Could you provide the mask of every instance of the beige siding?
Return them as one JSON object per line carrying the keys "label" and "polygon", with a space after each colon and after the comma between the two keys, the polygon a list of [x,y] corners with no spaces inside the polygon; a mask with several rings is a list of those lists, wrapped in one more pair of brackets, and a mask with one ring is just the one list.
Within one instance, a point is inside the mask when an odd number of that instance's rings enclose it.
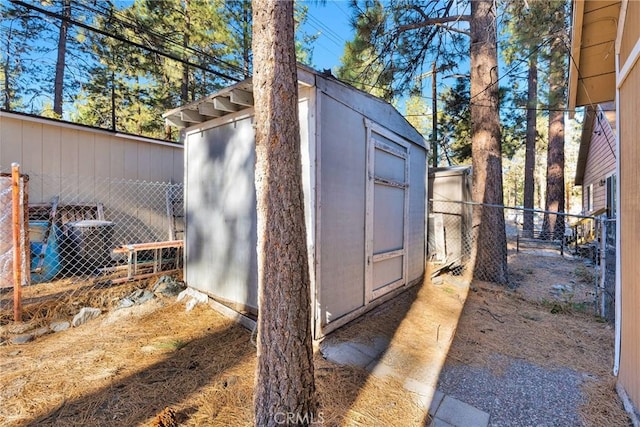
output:
{"label": "beige siding", "polygon": [[591,212],[584,212],[589,213],[606,207],[606,185],[600,185],[600,181],[615,173],[616,163],[615,154],[615,136],[611,127],[603,113],[597,112],[595,120],[585,170],[583,185],[583,208],[588,205],[586,188],[591,184],[593,185],[593,206]]}
{"label": "beige siding", "polygon": [[627,60],[636,43],[640,38],[640,3],[636,0],[627,1],[627,9],[624,29],[625,33],[620,45],[620,64],[624,64]]}
{"label": "beige siding", "polygon": [[[48,201],[52,195],[61,191],[85,193],[91,189],[87,187],[86,178],[128,179],[161,182],[183,182],[183,146],[169,144],[148,139],[119,135],[100,130],[94,130],[78,126],[6,113],[0,113],[0,171],[4,172],[9,171],[12,162],[19,162],[22,172],[32,175],[48,177],[46,185],[30,186],[30,201],[35,203]],[[53,178],[64,178],[57,182]]]}
{"label": "beige siding", "polygon": [[[621,303],[622,307],[621,324],[621,353],[619,379],[636,408],[640,408],[640,283],[639,279],[640,275],[640,246],[638,242],[640,235],[640,193],[640,145],[638,141],[640,133],[640,108],[638,98],[640,91],[640,64],[636,63],[624,83],[620,88],[619,124],[620,130],[620,221]],[[629,2],[628,21],[631,10],[636,10],[634,25],[627,21],[626,26],[631,32],[625,33],[623,46],[633,45],[638,39],[638,11],[636,2]]]}

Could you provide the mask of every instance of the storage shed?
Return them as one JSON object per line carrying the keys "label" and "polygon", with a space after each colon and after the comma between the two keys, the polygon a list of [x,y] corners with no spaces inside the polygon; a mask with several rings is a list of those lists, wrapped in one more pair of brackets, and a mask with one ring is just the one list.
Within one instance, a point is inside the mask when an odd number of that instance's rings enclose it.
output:
{"label": "storage shed", "polygon": [[428,191],[430,204],[428,219],[428,260],[437,264],[448,264],[452,262],[459,264],[466,262],[470,254],[471,246],[472,207],[470,203],[472,199],[471,191],[472,187],[472,170],[470,166],[451,166],[432,168],[428,174]]}
{"label": "storage shed", "polygon": [[[425,270],[426,246],[426,188],[427,148],[423,138],[390,104],[300,64],[298,71],[299,110],[305,214],[314,319],[314,337],[318,338],[421,280]],[[164,114],[167,123],[184,129],[185,163],[185,280],[188,285],[245,314],[255,315],[257,311],[256,197],[254,183],[254,143],[252,82],[247,80]]]}

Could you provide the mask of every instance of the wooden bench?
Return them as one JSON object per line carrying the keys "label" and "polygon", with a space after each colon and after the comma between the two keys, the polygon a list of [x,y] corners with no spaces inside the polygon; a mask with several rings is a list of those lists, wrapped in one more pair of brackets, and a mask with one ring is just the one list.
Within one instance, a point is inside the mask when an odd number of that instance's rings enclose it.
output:
{"label": "wooden bench", "polygon": [[[173,240],[169,241],[131,244],[120,246],[112,250],[114,254],[127,254],[127,274],[126,278],[114,280],[113,282],[147,278],[162,273],[169,273],[177,271],[182,268],[182,255],[184,244],[184,240]],[[152,253],[153,259],[151,260],[139,259],[139,254],[144,252]],[[163,258],[163,252],[166,253],[168,249],[175,249],[175,256],[167,258]],[[163,268],[168,264],[174,267],[167,270]]]}
{"label": "wooden bench", "polygon": [[563,257],[565,244],[564,235],[562,239],[553,239],[549,238],[548,233],[541,230],[526,231],[522,230],[518,230],[516,245],[517,252],[520,252],[521,247],[540,249],[551,249],[558,250]]}

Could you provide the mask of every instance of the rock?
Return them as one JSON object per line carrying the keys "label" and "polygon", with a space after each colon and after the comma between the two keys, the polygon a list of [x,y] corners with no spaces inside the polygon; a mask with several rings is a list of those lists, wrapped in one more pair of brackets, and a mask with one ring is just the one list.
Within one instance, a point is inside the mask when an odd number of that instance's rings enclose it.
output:
{"label": "rock", "polygon": [[48,326],[44,326],[33,331],[32,334],[36,337],[42,336],[47,334],[51,332],[51,331]]}
{"label": "rock", "polygon": [[120,302],[118,306],[118,309],[123,308],[127,308],[132,306],[135,305],[134,301],[133,301],[127,297],[124,297]]}
{"label": "rock", "polygon": [[155,297],[152,292],[145,289],[138,289],[130,294],[130,295],[122,299],[119,304],[118,308],[126,308],[130,307],[134,305],[141,304],[145,302],[154,298]]}
{"label": "rock", "polygon": [[101,314],[101,310],[96,308],[88,307],[83,307],[77,315],[73,318],[72,323],[72,327],[77,327],[97,317]]}
{"label": "rock", "polygon": [[431,281],[433,285],[441,285],[443,282],[443,277],[439,276],[432,278]]}
{"label": "rock", "polygon": [[60,332],[69,329],[70,325],[71,324],[67,321],[55,321],[50,324],[49,327],[53,332]]}
{"label": "rock", "polygon": [[179,302],[187,297],[191,297],[187,302],[186,307],[186,311],[190,311],[199,303],[208,303],[208,296],[203,293],[191,288],[187,288],[178,295],[177,300]]}
{"label": "rock", "polygon": [[21,334],[23,335],[18,335],[11,338],[10,342],[13,344],[24,344],[29,342],[33,340],[34,338],[33,334]]}
{"label": "rock", "polygon": [[141,304],[154,298],[154,293],[150,291],[145,289],[142,293],[140,293],[137,299],[137,304]]}
{"label": "rock", "polygon": [[566,294],[569,294],[574,292],[574,287],[570,284],[556,284],[551,287],[552,288],[550,292],[551,294],[559,296]]}
{"label": "rock", "polygon": [[185,289],[184,282],[177,281],[174,277],[168,276],[161,276],[158,280],[153,286],[152,291],[156,294],[161,294],[165,296],[175,296]]}
{"label": "rock", "polygon": [[34,328],[34,325],[30,323],[22,322],[16,322],[7,326],[7,331],[12,334],[23,334],[30,330]]}

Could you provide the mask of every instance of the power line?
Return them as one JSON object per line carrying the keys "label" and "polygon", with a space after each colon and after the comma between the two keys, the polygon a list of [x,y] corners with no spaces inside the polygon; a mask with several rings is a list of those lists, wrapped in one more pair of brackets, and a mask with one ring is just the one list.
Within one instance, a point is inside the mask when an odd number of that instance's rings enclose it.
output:
{"label": "power line", "polygon": [[[583,79],[582,74],[578,66],[577,62],[573,56],[570,48],[565,40],[563,40],[563,44],[568,52],[570,60],[573,64],[578,73],[578,82],[581,83],[589,101],[589,105],[594,112],[597,121],[600,126],[603,127],[600,116],[597,111],[596,107],[592,101],[587,87],[586,86]],[[609,138],[608,132],[604,132],[605,139],[610,150],[615,160],[617,158],[616,153]]]}
{"label": "power line", "polygon": [[136,20],[125,14],[121,10],[115,9],[107,9],[106,6],[96,6],[101,9],[96,9],[85,3],[79,3],[75,5],[79,6],[88,11],[97,14],[109,20],[122,25],[134,31],[136,35],[144,39],[141,33],[145,33],[153,37],[170,43],[178,47],[179,49],[192,52],[220,65],[236,73],[243,73],[243,70],[239,67],[205,52],[192,46],[184,46],[181,41],[176,41],[167,34],[157,32],[146,26],[142,25]]}
{"label": "power line", "polygon": [[48,11],[36,6],[28,4],[20,0],[9,0],[13,3],[38,12],[47,16],[62,20],[77,26],[97,33],[131,45],[148,51],[190,66],[201,70],[209,72],[219,77],[236,82],[240,81],[241,79],[230,76],[202,65],[197,64],[167,52],[160,51],[159,49],[152,48],[127,39],[118,35],[112,34],[97,28],[70,18],[68,18],[58,13]]}

